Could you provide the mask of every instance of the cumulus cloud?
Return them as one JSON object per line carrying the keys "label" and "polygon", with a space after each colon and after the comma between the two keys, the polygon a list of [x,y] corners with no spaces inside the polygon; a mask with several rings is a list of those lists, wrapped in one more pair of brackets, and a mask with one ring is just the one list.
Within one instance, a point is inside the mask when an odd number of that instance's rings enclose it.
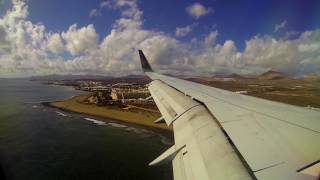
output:
{"label": "cumulus cloud", "polygon": [[139,9],[137,4],[137,0],[111,0],[103,2],[99,5],[115,9],[120,9],[123,17],[126,18],[131,18],[135,20],[140,20],[140,17],[141,19],[143,13]]}
{"label": "cumulus cloud", "polygon": [[301,34],[297,39],[291,40],[284,40],[280,39],[278,40],[270,36],[256,37],[246,42],[246,48],[243,54],[243,59],[249,64],[265,68],[274,69],[290,74],[301,74],[308,73],[309,70],[319,69],[320,55],[319,50],[320,34],[320,30],[313,31],[307,31]]}
{"label": "cumulus cloud", "polygon": [[209,47],[214,44],[218,35],[218,31],[216,30],[217,31],[210,32],[208,36],[205,38],[204,42],[207,47]]}
{"label": "cumulus cloud", "polygon": [[12,8],[12,9],[5,14],[5,18],[2,18],[1,20],[1,24],[6,27],[8,27],[13,25],[18,21],[16,20],[22,19],[27,17],[28,13],[27,6],[25,2],[24,1],[12,0],[13,7]]}
{"label": "cumulus cloud", "polygon": [[[114,22],[111,32],[102,38],[102,42],[98,42],[98,35],[93,25],[79,27],[75,24],[71,25],[68,29],[62,32],[48,32],[44,25],[33,23],[27,20],[28,10],[27,4],[23,1],[13,0],[13,6],[0,20],[0,77],[21,77],[35,75],[43,75],[56,73],[63,74],[93,74],[120,75],[141,73],[139,58],[137,54],[137,49],[142,49],[155,69],[167,73],[178,73],[204,75],[209,75],[215,72],[247,74],[259,73],[271,69],[278,70],[294,76],[310,73],[320,73],[320,29],[304,32],[293,39],[280,38],[278,39],[268,35],[262,36],[256,36],[246,41],[244,51],[239,51],[234,40],[227,40],[221,43],[216,42],[219,35],[217,30],[209,33],[203,38],[194,39],[189,42],[182,42],[164,32],[144,29],[142,16],[143,12],[139,9],[135,0],[105,1],[104,7],[121,10],[121,17]],[[63,56],[64,52],[68,52],[71,56],[65,60]]]}
{"label": "cumulus cloud", "polygon": [[62,33],[62,36],[66,43],[66,49],[73,55],[78,55],[87,53],[92,49],[96,48],[98,45],[98,35],[95,30],[94,26],[91,24],[85,27],[84,27],[77,29],[77,26],[78,25],[74,24],[69,27],[68,31]]}
{"label": "cumulus cloud", "polygon": [[176,32],[175,33],[176,37],[181,37],[185,36],[192,31],[192,30],[191,26],[186,26],[184,27],[178,27],[176,28]]}
{"label": "cumulus cloud", "polygon": [[285,27],[287,23],[287,21],[284,21],[279,24],[276,24],[274,28],[274,32],[276,32],[284,28],[285,28]]}
{"label": "cumulus cloud", "polygon": [[0,54],[2,54],[6,52],[11,50],[10,46],[11,48],[11,46],[10,42],[7,37],[7,34],[3,27],[0,26]]}
{"label": "cumulus cloud", "polygon": [[56,33],[53,34],[49,37],[47,46],[49,50],[50,51],[55,54],[59,54],[63,52],[64,48],[64,45],[61,38],[60,34]]}
{"label": "cumulus cloud", "polygon": [[194,18],[197,19],[198,19],[203,16],[213,11],[212,10],[211,8],[207,8],[201,4],[199,3],[195,3],[191,5],[186,9],[189,15]]}

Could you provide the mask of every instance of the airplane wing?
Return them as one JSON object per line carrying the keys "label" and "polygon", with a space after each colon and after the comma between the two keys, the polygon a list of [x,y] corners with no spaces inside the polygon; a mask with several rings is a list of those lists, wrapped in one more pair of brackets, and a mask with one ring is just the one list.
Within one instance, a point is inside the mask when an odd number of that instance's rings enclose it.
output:
{"label": "airplane wing", "polygon": [[153,98],[162,115],[155,123],[163,122],[173,126],[175,144],[148,165],[158,165],[168,162],[172,162],[175,180],[199,180],[220,179],[224,180],[235,179],[319,179],[320,175],[320,112],[304,108],[252,97],[167,76],[155,73],[141,50],[139,52],[142,68],[147,76],[153,80],[148,87]]}

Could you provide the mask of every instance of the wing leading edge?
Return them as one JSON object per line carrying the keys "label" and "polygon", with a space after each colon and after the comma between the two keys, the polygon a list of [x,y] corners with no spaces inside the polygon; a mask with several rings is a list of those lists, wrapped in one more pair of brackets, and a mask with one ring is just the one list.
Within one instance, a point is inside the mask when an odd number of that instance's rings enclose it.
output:
{"label": "wing leading edge", "polygon": [[[173,126],[176,145],[173,149],[180,149],[165,158],[173,161],[175,179],[199,179],[199,175],[206,174],[207,179],[318,179],[320,172],[320,112],[285,104],[261,99],[243,95],[159,74],[153,72],[151,67],[141,50],[139,52],[143,70],[153,81],[150,85],[149,89],[166,123]],[[226,170],[231,164],[235,166]]]}

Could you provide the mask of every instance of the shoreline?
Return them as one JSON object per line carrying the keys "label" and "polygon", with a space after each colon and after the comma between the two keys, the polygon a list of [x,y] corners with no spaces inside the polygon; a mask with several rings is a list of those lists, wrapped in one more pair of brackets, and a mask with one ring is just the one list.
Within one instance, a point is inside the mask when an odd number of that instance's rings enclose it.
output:
{"label": "shoreline", "polygon": [[40,103],[49,107],[58,109],[66,112],[77,113],[84,115],[87,115],[100,118],[104,120],[118,121],[130,124],[147,127],[153,129],[164,130],[168,132],[172,132],[172,127],[169,127],[165,124],[155,124],[154,122],[157,118],[161,116],[159,113],[148,112],[140,109],[130,110],[125,110],[119,107],[111,106],[98,106],[90,104],[80,103],[91,94],[80,94],[82,95],[77,95],[65,100],[52,101]]}

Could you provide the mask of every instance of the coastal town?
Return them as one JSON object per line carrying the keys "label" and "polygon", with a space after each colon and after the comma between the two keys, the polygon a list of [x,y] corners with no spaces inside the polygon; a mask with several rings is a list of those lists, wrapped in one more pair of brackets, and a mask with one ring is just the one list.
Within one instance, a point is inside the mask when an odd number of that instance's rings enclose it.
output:
{"label": "coastal town", "polygon": [[[285,74],[271,70],[254,77],[245,77],[237,74],[223,75],[216,75],[209,77],[179,77],[190,81],[231,91],[238,93],[286,103],[306,107],[312,107],[319,108],[320,106],[318,96],[320,85],[320,79],[316,76],[306,76],[302,78],[288,78]],[[118,77],[109,77],[105,78],[101,77],[89,78],[79,77],[72,79],[46,80],[45,84],[56,85],[71,86],[78,90],[87,92],[91,95],[83,103],[94,104],[97,106],[119,106],[127,109],[132,107],[141,108],[152,111],[158,111],[156,106],[149,92],[147,87],[151,80],[145,76],[131,75],[132,76]]]}
{"label": "coastal town", "polygon": [[[123,77],[98,77],[76,76],[48,78],[40,79],[43,84],[58,86],[68,86],[81,91],[82,94],[69,99],[51,102],[48,102],[47,105],[65,111],[75,112],[98,117],[105,119],[111,119],[124,122],[168,131],[172,131],[172,127],[168,126],[163,123],[155,123],[155,121],[161,117],[160,113],[148,90],[148,84],[152,81],[145,76],[132,75]],[[320,81],[318,77],[312,76],[307,76],[302,79],[297,79],[289,78],[282,73],[274,71],[269,71],[254,77],[245,77],[237,74],[225,75],[217,75],[209,77],[182,77],[183,79],[214,87],[231,91],[239,94],[243,94],[247,95],[299,106],[316,110],[320,110],[320,100],[319,96],[320,88]]]}
{"label": "coastal town", "polygon": [[96,80],[77,80],[73,81],[67,80],[61,80],[57,81],[48,81],[47,84],[52,85],[73,86],[76,90],[80,90],[86,92],[91,95],[87,99],[82,102],[88,104],[94,104],[98,106],[108,106],[112,105],[121,106],[124,108],[136,107],[136,108],[140,107],[151,111],[155,111],[156,107],[154,102],[148,90],[147,85],[144,81],[140,82],[130,82],[132,83],[124,82],[108,82]]}
{"label": "coastal town", "polygon": [[[32,79],[48,85],[59,86],[67,86],[82,92],[82,93],[69,99],[51,102],[47,102],[46,105],[65,111],[74,112],[93,116],[108,120],[110,119],[143,126],[160,129],[168,131],[172,131],[172,127],[168,126],[163,123],[154,123],[162,116],[148,90],[148,84],[152,81],[144,75],[133,75],[121,77],[95,76],[73,76],[52,76]],[[235,93],[247,95],[294,105],[316,110],[320,110],[320,100],[319,96],[320,88],[320,79],[316,76],[306,76],[302,78],[290,78],[281,72],[273,71],[269,71],[257,76],[251,77],[247,77],[236,74],[224,75],[214,75],[210,77],[177,77],[187,80],[210,86],[235,92]]]}
{"label": "coastal town", "polygon": [[173,127],[168,127],[167,125],[154,123],[161,115],[148,90],[148,85],[151,81],[144,76],[130,76],[130,77],[95,79],[82,78],[76,79],[43,80],[42,81],[43,84],[57,86],[69,86],[84,93],[69,99],[44,103],[47,105],[65,111],[75,112],[94,116],[103,118],[104,119],[121,121],[125,123],[129,123],[144,126],[171,131]]}

